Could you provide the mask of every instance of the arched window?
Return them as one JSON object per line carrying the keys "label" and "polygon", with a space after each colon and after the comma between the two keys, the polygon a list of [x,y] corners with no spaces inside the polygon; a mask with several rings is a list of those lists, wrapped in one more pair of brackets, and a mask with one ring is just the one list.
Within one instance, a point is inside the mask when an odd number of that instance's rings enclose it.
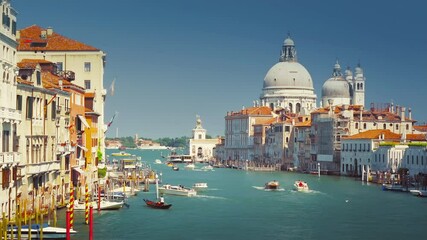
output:
{"label": "arched window", "polygon": [[293,107],[292,103],[289,103],[289,108],[290,112],[293,112]]}
{"label": "arched window", "polygon": [[270,103],[270,107],[273,111],[274,107],[274,103]]}
{"label": "arched window", "polygon": [[363,124],[363,129],[366,129],[367,127],[366,123]]}
{"label": "arched window", "polygon": [[363,83],[360,83],[360,90],[363,90]]}
{"label": "arched window", "polygon": [[355,128],[358,129],[359,127],[358,123],[355,123]]}
{"label": "arched window", "polygon": [[302,104],[298,103],[296,105],[296,113],[300,113],[301,109],[301,105]]}
{"label": "arched window", "polygon": [[386,124],[383,124],[383,129],[386,129]]}

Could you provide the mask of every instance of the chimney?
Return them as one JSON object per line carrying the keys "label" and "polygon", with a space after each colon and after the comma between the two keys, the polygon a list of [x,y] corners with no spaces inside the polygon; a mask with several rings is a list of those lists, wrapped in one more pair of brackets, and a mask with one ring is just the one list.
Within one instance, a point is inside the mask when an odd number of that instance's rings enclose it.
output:
{"label": "chimney", "polygon": [[360,107],[360,112],[359,121],[362,121],[363,119],[363,106]]}
{"label": "chimney", "polygon": [[60,79],[58,81],[60,89],[63,90],[63,81],[64,80]]}
{"label": "chimney", "polygon": [[405,119],[405,111],[406,111],[405,107],[401,107],[401,121],[404,121]]}
{"label": "chimney", "polygon": [[42,39],[46,39],[47,37],[47,31],[46,30],[42,30],[40,36]]}
{"label": "chimney", "polygon": [[19,40],[20,38],[20,30],[17,30],[16,33],[16,39]]}
{"label": "chimney", "polygon": [[53,28],[52,27],[48,27],[47,30],[47,36],[51,36],[53,33]]}
{"label": "chimney", "polygon": [[412,119],[412,112],[411,108],[408,108],[408,118],[411,119]]}

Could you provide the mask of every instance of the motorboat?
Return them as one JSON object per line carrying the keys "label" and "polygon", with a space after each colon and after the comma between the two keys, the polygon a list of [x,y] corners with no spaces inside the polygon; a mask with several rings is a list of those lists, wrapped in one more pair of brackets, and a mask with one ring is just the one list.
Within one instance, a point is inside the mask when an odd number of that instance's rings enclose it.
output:
{"label": "motorboat", "polygon": [[120,152],[113,153],[110,155],[114,156],[123,157],[128,156],[132,156],[130,155],[132,154],[128,153],[122,151]]}
{"label": "motorboat", "polygon": [[207,183],[201,182],[197,183],[196,182],[193,186],[193,190],[194,189],[197,191],[202,191],[207,190],[208,186]]}
{"label": "motorboat", "polygon": [[171,167],[175,165],[171,162],[168,162],[165,164],[169,167]]}
{"label": "motorboat", "polygon": [[389,183],[385,183],[382,185],[382,189],[385,191],[404,191],[404,187],[400,184]]}
{"label": "motorboat", "polygon": [[162,194],[176,195],[183,196],[196,196],[197,194],[196,190],[191,188],[185,188],[184,186],[180,185],[178,186],[166,184],[158,188],[158,191]]}
{"label": "motorboat", "polygon": [[179,167],[175,165],[173,165],[172,168],[172,170],[177,171],[179,171]]}
{"label": "motorboat", "polygon": [[160,159],[156,159],[154,163],[157,164],[161,164],[162,163]]}
{"label": "motorboat", "polygon": [[159,209],[168,209],[173,205],[171,204],[167,204],[163,202],[159,201],[152,201],[147,199],[143,199],[147,206],[152,208]]}
{"label": "motorboat", "polygon": [[[124,203],[124,201],[113,201],[101,200],[100,210],[117,210],[123,207]],[[83,211],[86,209],[85,204],[84,202],[75,201],[74,204],[74,210],[79,211]],[[92,204],[92,205],[94,209],[98,209],[98,203],[97,201],[93,201],[88,204]]]}
{"label": "motorboat", "polygon": [[422,197],[427,197],[427,190],[423,190],[414,189],[410,190],[410,193],[415,196]]}
{"label": "motorboat", "polygon": [[189,163],[191,164],[187,164],[185,167],[185,169],[192,170],[194,170],[195,166],[193,163]]}
{"label": "motorboat", "polygon": [[276,190],[278,189],[280,184],[279,183],[278,181],[274,180],[272,181],[270,181],[265,184],[265,189],[270,190]]}
{"label": "motorboat", "polygon": [[201,167],[201,170],[206,171],[212,171],[213,169],[214,168],[210,165],[208,165]]}
{"label": "motorboat", "polygon": [[[66,237],[66,228],[56,227],[51,227],[46,223],[41,225],[39,224],[32,224],[31,227],[28,225],[23,225],[21,228],[21,239],[25,239],[29,238],[29,232],[31,232],[31,238],[35,239],[39,239],[43,236],[44,239],[65,239]],[[18,227],[14,226],[13,229],[8,229],[7,232],[7,239],[18,239]],[[74,235],[78,232],[70,228],[70,235]],[[9,234],[13,233],[13,237]]]}
{"label": "motorboat", "polygon": [[296,180],[298,181],[295,181],[294,186],[297,191],[308,191],[309,189],[308,184],[305,182],[300,180]]}

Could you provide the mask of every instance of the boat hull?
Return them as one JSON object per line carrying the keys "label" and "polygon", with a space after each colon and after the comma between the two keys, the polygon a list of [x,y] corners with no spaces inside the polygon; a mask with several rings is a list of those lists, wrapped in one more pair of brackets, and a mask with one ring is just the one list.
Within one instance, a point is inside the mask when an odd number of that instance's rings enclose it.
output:
{"label": "boat hull", "polygon": [[146,199],[143,199],[147,206],[151,208],[158,209],[169,209],[172,205],[173,204],[168,204],[156,202]]}
{"label": "boat hull", "polygon": [[184,188],[177,186],[166,185],[158,188],[159,192],[159,193],[164,194],[174,195],[183,196],[193,196],[197,195],[197,192],[193,189]]}

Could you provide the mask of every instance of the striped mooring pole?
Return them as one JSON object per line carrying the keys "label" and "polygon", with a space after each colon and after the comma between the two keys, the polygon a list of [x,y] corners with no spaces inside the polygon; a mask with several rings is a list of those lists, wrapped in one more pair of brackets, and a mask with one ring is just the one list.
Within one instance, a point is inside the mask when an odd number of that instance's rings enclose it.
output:
{"label": "striped mooring pole", "polygon": [[69,210],[70,214],[69,218],[70,228],[73,229],[74,213],[74,188],[72,182],[70,184],[70,191]]}
{"label": "striped mooring pole", "polygon": [[88,185],[86,182],[85,187],[85,223],[88,224],[89,222],[89,194]]}

